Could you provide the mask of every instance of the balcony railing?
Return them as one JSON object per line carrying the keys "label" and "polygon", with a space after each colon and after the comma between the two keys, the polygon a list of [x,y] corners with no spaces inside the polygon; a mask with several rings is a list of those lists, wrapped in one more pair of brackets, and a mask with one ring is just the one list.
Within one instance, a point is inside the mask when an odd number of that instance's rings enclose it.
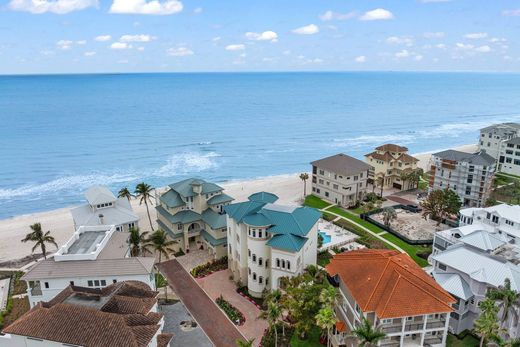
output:
{"label": "balcony railing", "polygon": [[42,292],[41,287],[35,287],[30,289],[31,295],[32,296],[41,296],[42,294]]}
{"label": "balcony railing", "polygon": [[445,321],[443,320],[439,320],[439,321],[428,323],[427,322],[426,329],[443,328],[445,325]]}
{"label": "balcony railing", "polygon": [[402,324],[399,324],[395,325],[386,325],[381,327],[381,329],[383,332],[388,334],[389,333],[401,332],[402,330]]}

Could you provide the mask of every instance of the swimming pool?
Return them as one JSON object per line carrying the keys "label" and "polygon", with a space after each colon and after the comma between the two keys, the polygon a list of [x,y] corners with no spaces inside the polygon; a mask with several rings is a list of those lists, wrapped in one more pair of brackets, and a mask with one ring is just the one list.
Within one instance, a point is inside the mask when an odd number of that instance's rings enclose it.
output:
{"label": "swimming pool", "polygon": [[317,232],[323,237],[323,244],[327,244],[331,242],[331,236],[324,232],[320,231]]}

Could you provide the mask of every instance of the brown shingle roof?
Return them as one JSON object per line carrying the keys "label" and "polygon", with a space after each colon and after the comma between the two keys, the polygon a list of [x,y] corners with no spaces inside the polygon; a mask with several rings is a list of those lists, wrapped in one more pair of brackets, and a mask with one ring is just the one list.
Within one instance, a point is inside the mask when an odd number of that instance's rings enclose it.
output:
{"label": "brown shingle roof", "polygon": [[373,152],[365,155],[367,157],[371,157],[377,160],[380,160],[385,162],[389,162],[393,160],[396,160],[387,152],[383,153],[385,154],[380,154],[377,152]]}
{"label": "brown shingle roof", "polygon": [[385,144],[375,148],[377,149],[375,150],[381,151],[400,152],[407,152],[408,150],[408,148],[403,146],[401,146],[394,144]]}
{"label": "brown shingle roof", "polygon": [[454,298],[441,287],[416,264],[407,254],[392,250],[358,250],[335,255],[326,267],[327,272],[332,276],[338,275],[358,304],[363,312],[375,312],[379,318],[390,318],[449,312],[453,311],[451,304],[455,303]]}
{"label": "brown shingle roof", "polygon": [[347,176],[350,176],[362,173],[371,169],[371,166],[362,161],[342,153],[311,162],[312,165],[324,169],[340,174]]}
{"label": "brown shingle roof", "polygon": [[[8,327],[4,329],[4,333],[25,336],[63,343],[88,347],[143,347],[148,345],[160,327],[159,323],[162,318],[162,314],[148,311],[155,305],[157,292],[153,291],[144,283],[133,281],[117,283],[102,289],[94,289],[69,286],[49,302],[40,303]],[[163,336],[160,341],[165,341],[168,336]]]}

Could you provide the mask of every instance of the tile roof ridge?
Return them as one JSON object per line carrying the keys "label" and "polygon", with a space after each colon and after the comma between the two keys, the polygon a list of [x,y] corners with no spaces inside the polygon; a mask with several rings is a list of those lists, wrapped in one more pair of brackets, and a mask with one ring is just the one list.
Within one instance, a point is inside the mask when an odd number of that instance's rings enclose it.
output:
{"label": "tile roof ridge", "polygon": [[363,311],[367,311],[366,310],[375,293],[376,289],[379,285],[381,281],[383,276],[387,269],[390,262],[389,260],[391,259],[387,258],[387,261],[383,270],[380,275],[374,288],[367,301],[363,310]]}
{"label": "tile roof ridge", "polygon": [[398,277],[390,293],[387,297],[387,301],[386,301],[382,311],[381,312],[381,317],[383,316],[385,311],[391,300],[393,294],[402,277],[402,276],[398,271]]}
{"label": "tile roof ridge", "polygon": [[[403,277],[402,278],[415,287],[433,298],[442,304],[450,308],[451,308],[451,306],[447,304],[438,297],[429,291],[422,288],[405,276],[402,276],[400,273],[399,275]],[[449,299],[455,302],[454,298],[451,295],[442,293],[443,292],[429,284],[428,285],[437,292],[438,292],[442,295],[447,299]],[[424,282],[426,281],[422,280],[420,281]],[[414,277],[417,278],[417,277],[418,276]]]}

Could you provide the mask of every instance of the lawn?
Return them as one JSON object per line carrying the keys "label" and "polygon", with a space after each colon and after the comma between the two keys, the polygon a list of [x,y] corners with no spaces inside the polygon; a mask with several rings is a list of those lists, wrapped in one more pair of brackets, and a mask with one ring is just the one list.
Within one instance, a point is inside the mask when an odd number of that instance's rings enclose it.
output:
{"label": "lawn", "polygon": [[320,209],[322,209],[330,205],[330,203],[324,201],[318,197],[313,195],[308,195],[305,199],[304,205],[315,208]]}
{"label": "lawn", "polygon": [[321,329],[318,327],[314,327],[313,329],[306,340],[300,340],[294,333],[292,337],[291,336],[290,345],[292,347],[320,347],[324,346],[319,341],[321,333]]}
{"label": "lawn", "polygon": [[479,340],[471,335],[467,335],[462,339],[458,339],[455,335],[449,334],[447,338],[447,341],[446,346],[449,347],[474,347],[479,346]]}

